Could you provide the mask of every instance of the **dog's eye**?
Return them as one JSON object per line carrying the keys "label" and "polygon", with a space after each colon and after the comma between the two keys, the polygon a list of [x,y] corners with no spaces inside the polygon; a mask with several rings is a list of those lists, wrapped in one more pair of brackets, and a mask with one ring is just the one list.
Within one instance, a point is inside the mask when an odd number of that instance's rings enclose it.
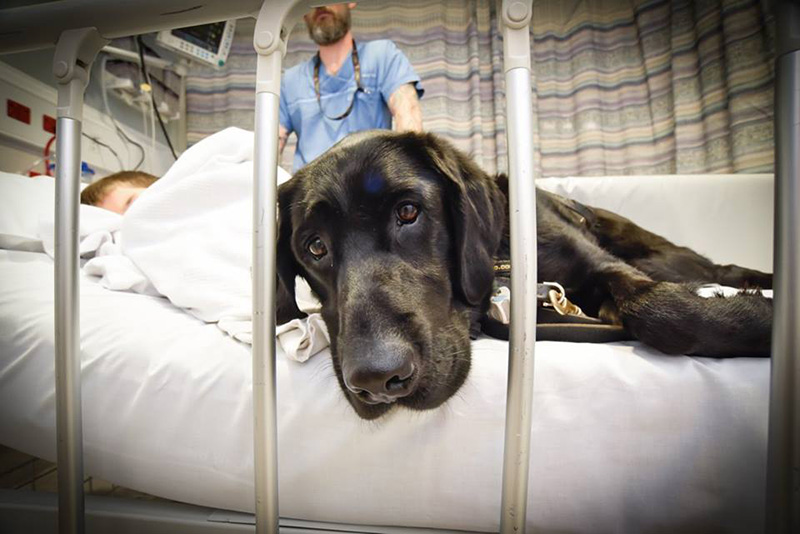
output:
{"label": "dog's eye", "polygon": [[325,256],[328,252],[326,247],[323,241],[318,237],[314,237],[309,241],[307,245],[307,249],[311,254],[315,260],[319,260]]}
{"label": "dog's eye", "polygon": [[417,206],[411,203],[407,202],[398,206],[396,210],[397,217],[400,224],[410,224],[415,222],[419,215],[419,210]]}

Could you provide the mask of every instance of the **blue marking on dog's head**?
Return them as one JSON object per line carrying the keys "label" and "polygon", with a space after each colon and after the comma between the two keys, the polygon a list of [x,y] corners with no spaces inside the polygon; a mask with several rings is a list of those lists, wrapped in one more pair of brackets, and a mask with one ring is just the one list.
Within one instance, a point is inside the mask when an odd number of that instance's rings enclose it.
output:
{"label": "blue marking on dog's head", "polygon": [[383,178],[380,174],[373,172],[368,172],[364,177],[363,185],[366,192],[370,194],[376,195],[382,192],[386,184],[385,180]]}

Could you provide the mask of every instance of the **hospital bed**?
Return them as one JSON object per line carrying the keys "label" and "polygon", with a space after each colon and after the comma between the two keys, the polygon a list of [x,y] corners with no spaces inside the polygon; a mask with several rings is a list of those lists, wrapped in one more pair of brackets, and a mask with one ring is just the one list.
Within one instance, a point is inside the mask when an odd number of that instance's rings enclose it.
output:
{"label": "hospital bed", "polygon": [[[758,533],[763,517],[769,363],[766,359],[677,358],[661,355],[636,343],[586,344],[541,342],[537,346],[528,521],[532,531],[603,532],[641,532],[650,524],[677,532],[688,523],[728,532]],[[206,507],[204,520],[247,522],[253,509],[250,348],[159,297],[103,289],[96,277],[81,274],[83,438],[86,473],[149,494]],[[327,350],[302,363],[289,359],[279,345],[277,357],[279,471],[281,516],[339,529],[360,527],[383,533],[387,526],[495,532],[498,528],[508,343],[486,338],[474,342],[472,375],[457,396],[440,409],[423,413],[400,412],[374,424],[360,421],[344,399],[332,371]],[[722,262],[734,262],[767,270],[771,268],[772,175],[688,175],[552,179],[539,180],[539,186],[614,210]],[[0,338],[4,340],[0,372],[0,434],[4,444],[49,460],[55,459],[52,305],[52,259],[34,251],[34,229],[16,228],[19,239],[0,252]],[[53,181],[0,175],[0,205],[7,214],[13,198],[26,204],[12,219],[32,225],[52,211]],[[83,205],[83,221],[96,209]],[[680,209],[680,221],[670,216]]]}
{"label": "hospital bed", "polygon": [[[63,532],[79,532],[83,527],[81,400],[77,296],[79,284],[76,235],[81,93],[88,67],[105,38],[259,13],[254,40],[258,52],[254,224],[254,316],[257,324],[253,352],[253,392],[255,448],[255,506],[257,531],[276,531],[278,523],[278,493],[279,454],[277,429],[274,333],[272,307],[274,271],[274,190],[277,154],[277,105],[282,49],[295,20],[312,3],[225,1],[200,5],[177,0],[123,4],[75,0],[6,10],[0,18],[0,50],[15,50],[52,44],[59,39],[53,70],[62,85],[59,96],[59,165],[56,182],[57,242],[55,285],[56,329],[55,333],[60,487],[59,524]],[[780,37],[776,87],[778,145],[776,163],[776,313],[771,381],[769,467],[767,474],[767,523],[769,532],[790,532],[798,523],[798,446],[797,355],[800,342],[795,324],[800,316],[798,298],[798,166],[794,147],[798,146],[800,47],[797,5],[785,4],[785,16],[778,16]],[[525,296],[514,301],[509,361],[503,463],[496,471],[502,473],[502,482],[489,488],[499,490],[500,529],[504,532],[525,530],[533,389],[533,337],[528,335],[535,326],[534,292],[525,288],[535,281],[535,213],[529,201],[533,197],[530,92],[528,23],[530,19],[530,2],[508,1],[502,3],[507,100],[509,120],[512,233],[512,260],[517,268],[511,292]],[[422,525],[437,525],[433,513],[419,516]],[[309,472],[321,482],[327,476],[323,465]],[[100,31],[63,31],[92,25]],[[463,507],[477,509],[482,501]],[[430,465],[435,473],[440,463]]]}

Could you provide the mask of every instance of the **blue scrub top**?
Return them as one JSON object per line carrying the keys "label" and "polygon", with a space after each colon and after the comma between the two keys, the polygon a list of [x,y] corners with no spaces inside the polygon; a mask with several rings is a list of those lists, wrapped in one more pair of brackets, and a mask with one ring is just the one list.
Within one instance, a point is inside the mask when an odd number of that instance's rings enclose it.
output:
{"label": "blue scrub top", "polygon": [[[356,41],[361,72],[361,84],[368,92],[358,92],[351,114],[341,120],[330,120],[321,114],[314,90],[313,76],[314,64],[313,58],[286,71],[281,82],[280,109],[280,123],[289,133],[296,132],[298,140],[293,166],[293,172],[310,162],[348,134],[357,131],[380,128],[390,129],[392,117],[387,104],[392,93],[403,84],[414,83],[419,97],[424,93],[420,79],[403,53],[388,39],[367,42]],[[348,56],[337,74],[330,77],[324,66],[320,65],[320,90],[322,107],[328,117],[337,117],[347,110],[356,87],[352,57]]]}

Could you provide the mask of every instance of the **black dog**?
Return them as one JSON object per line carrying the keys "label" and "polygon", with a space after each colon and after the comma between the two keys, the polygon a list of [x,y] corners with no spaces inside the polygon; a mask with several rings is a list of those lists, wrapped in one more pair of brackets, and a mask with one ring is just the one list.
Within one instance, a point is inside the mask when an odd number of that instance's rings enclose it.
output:
{"label": "black dog", "polygon": [[[435,135],[373,131],[352,135],[300,171],[278,191],[280,215],[278,249],[279,294],[278,323],[302,316],[294,302],[294,276],[305,278],[322,303],[322,315],[329,329],[334,370],[346,397],[362,418],[375,419],[396,404],[414,409],[434,409],[453,395],[466,379],[470,365],[470,316],[486,310],[493,285],[493,259],[508,252],[505,177],[490,177],[466,156]],[[717,356],[770,356],[772,301],[747,293],[731,298],[700,298],[693,293],[698,283],[714,282],[736,287],[771,287],[771,275],[731,265],[719,266],[686,248],[677,246],[608,211],[590,208],[538,189],[537,193],[539,280],[556,280],[566,287],[572,300],[588,313],[622,325],[637,339],[666,353]]]}

